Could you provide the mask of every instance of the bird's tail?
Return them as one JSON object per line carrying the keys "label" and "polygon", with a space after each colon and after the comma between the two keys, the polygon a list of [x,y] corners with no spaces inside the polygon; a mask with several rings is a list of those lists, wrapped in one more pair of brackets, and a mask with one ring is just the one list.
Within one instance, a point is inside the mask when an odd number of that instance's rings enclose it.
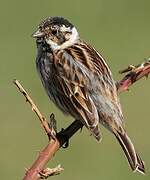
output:
{"label": "bird's tail", "polygon": [[140,157],[136,152],[134,148],[134,146],[131,141],[127,134],[125,133],[123,134],[119,132],[115,132],[114,134],[119,142],[126,156],[130,166],[133,171],[137,171],[143,174],[145,174],[145,170],[144,163]]}

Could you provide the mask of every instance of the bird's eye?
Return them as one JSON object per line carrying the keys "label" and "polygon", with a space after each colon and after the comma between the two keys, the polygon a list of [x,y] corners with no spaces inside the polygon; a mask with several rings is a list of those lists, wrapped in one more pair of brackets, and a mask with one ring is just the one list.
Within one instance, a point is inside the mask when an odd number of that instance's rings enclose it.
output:
{"label": "bird's eye", "polygon": [[54,35],[58,34],[57,33],[57,30],[53,30],[50,32]]}

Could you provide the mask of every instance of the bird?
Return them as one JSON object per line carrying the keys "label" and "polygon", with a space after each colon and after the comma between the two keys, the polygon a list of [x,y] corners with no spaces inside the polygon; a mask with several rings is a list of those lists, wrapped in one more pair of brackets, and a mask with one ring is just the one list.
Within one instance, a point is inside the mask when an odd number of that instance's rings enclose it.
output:
{"label": "bird", "polygon": [[36,63],[36,67],[41,80],[47,94],[52,102],[64,113],[71,116],[82,123],[99,142],[102,138],[100,128],[99,126],[102,125],[110,131],[115,136],[122,148],[132,171],[137,171],[143,174],[145,173],[145,166],[143,161],[136,151],[132,142],[126,132],[124,125],[124,119],[115,81],[113,77],[112,73],[103,56],[94,48],[91,45],[80,38],[78,31],[74,25],[70,21],[63,17],[47,17],[41,22],[39,24],[36,31],[32,35],[35,39],[37,48]]}

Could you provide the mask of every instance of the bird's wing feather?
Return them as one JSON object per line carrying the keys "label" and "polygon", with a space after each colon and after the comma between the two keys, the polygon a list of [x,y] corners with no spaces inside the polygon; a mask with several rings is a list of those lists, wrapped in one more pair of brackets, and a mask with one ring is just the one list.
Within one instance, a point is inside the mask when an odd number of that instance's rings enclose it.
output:
{"label": "bird's wing feather", "polygon": [[58,73],[57,78],[58,79],[63,91],[62,93],[66,95],[66,97],[70,99],[70,103],[72,103],[76,111],[79,116],[77,117],[82,120],[84,125],[91,130],[92,133],[96,138],[98,141],[100,138],[100,136],[98,128],[99,117],[98,116],[98,112],[94,103],[92,99],[89,95],[88,93],[87,86],[89,79],[87,76],[89,76],[82,66],[81,64],[76,63],[76,62],[70,54],[66,51],[59,51],[58,53],[54,53],[54,64],[56,68]]}
{"label": "bird's wing feather", "polygon": [[58,70],[59,74],[59,80],[62,84],[64,93],[69,97],[71,101],[74,105],[79,114],[81,115],[85,122],[88,127],[97,126],[99,118],[101,118],[100,121],[106,126],[111,126],[110,129],[115,128],[119,129],[122,125],[123,118],[120,103],[118,97],[116,88],[114,80],[113,80],[111,72],[105,61],[101,55],[97,53],[97,51],[90,46],[84,42],[84,43],[80,42],[80,44],[76,44],[73,46],[64,50],[55,53],[55,64]]}
{"label": "bird's wing feather", "polygon": [[88,85],[88,90],[91,91],[91,96],[94,101],[98,104],[97,109],[98,109],[99,117],[103,119],[100,120],[104,120],[107,125],[107,119],[111,119],[113,122],[111,123],[116,125],[113,125],[118,127],[122,126],[123,118],[121,107],[119,100],[115,82],[113,79],[113,77],[109,67],[104,59],[95,49],[85,42],[81,42],[78,44],[76,44],[68,50],[69,52],[80,65],[85,67],[81,69],[86,68],[86,72],[90,73],[89,74],[88,78],[93,80],[92,81],[90,85]]}

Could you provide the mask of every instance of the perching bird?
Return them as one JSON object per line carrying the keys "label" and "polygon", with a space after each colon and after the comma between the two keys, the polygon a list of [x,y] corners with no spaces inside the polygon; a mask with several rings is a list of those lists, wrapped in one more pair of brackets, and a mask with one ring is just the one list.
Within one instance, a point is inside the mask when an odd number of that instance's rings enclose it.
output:
{"label": "perching bird", "polygon": [[123,126],[123,117],[121,107],[118,96],[115,81],[114,81],[110,70],[103,57],[91,46],[84,41],[80,39],[77,29],[67,20],[61,17],[49,17],[39,24],[38,29],[32,36],[36,39],[37,49],[36,66],[45,89],[49,97],[56,105],[60,109],[66,114],[70,115],[84,124],[90,131],[95,138],[99,141],[101,138],[100,131],[98,125],[100,123],[106,127],[109,131],[113,133],[119,142],[126,156],[130,166],[133,171],[138,171],[142,173],[145,173],[144,163],[136,152],[134,147]]}

